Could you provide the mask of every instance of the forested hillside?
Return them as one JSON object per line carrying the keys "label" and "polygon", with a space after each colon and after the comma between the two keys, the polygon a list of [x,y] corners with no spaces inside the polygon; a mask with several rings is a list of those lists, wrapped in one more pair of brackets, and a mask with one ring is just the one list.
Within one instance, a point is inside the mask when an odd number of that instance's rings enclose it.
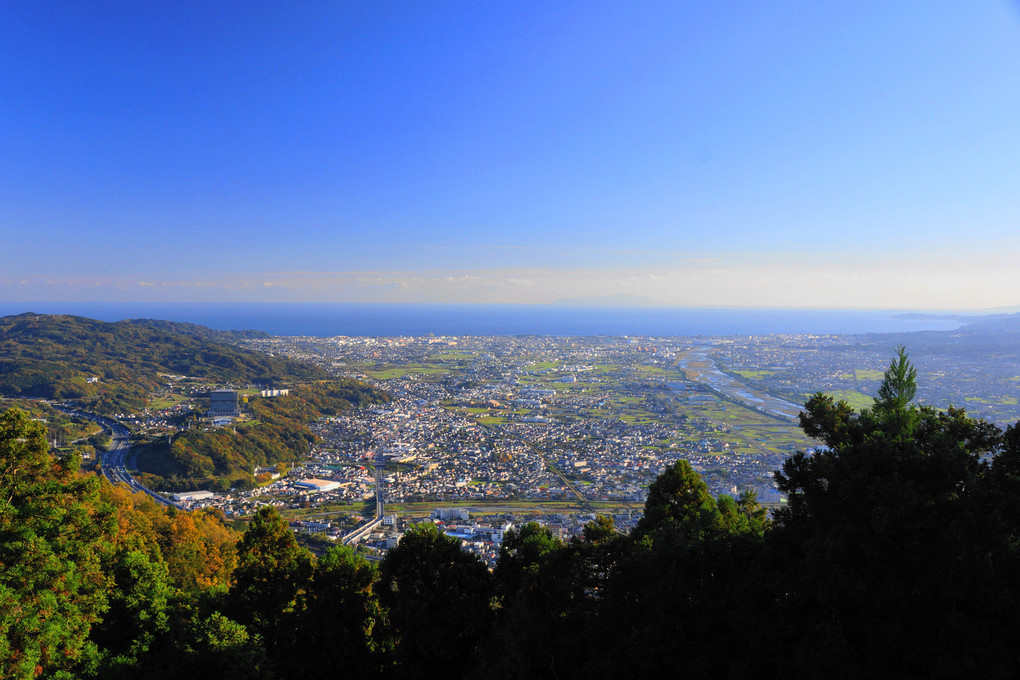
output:
{"label": "forested hillside", "polygon": [[288,396],[269,398],[253,398],[246,404],[252,420],[240,421],[227,428],[210,429],[202,428],[184,430],[174,435],[170,442],[160,439],[147,445],[141,459],[145,461],[144,470],[138,477],[150,488],[162,490],[251,488],[254,484],[254,471],[256,467],[301,460],[308,454],[310,446],[317,439],[307,424],[323,416],[335,415],[352,407],[383,403],[390,400],[389,395],[357,381],[343,379],[299,385],[293,388]]}
{"label": "forested hillside", "polygon": [[25,314],[0,318],[0,396],[80,400],[87,409],[102,413],[131,412],[140,410],[160,382],[159,374],[185,375],[224,382],[274,384],[326,378],[324,372],[315,366],[282,358],[271,357],[230,345],[225,342],[238,337],[250,337],[254,332],[233,333],[209,330],[199,326],[162,321],[136,320],[110,323],[72,316]]}

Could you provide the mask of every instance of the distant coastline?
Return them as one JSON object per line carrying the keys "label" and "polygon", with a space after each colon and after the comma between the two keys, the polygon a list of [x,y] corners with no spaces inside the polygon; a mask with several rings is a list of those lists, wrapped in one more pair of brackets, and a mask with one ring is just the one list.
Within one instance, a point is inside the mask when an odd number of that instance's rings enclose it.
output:
{"label": "distant coastline", "polygon": [[111,322],[131,318],[151,318],[194,323],[220,330],[260,330],[275,335],[339,336],[503,335],[597,336],[735,336],[783,334],[855,334],[953,330],[961,326],[960,318],[929,315],[905,315],[899,312],[868,310],[806,310],[786,309],[573,307],[557,305],[441,305],[325,303],[122,303],[0,302],[0,316],[32,312],[43,314],[70,314]]}

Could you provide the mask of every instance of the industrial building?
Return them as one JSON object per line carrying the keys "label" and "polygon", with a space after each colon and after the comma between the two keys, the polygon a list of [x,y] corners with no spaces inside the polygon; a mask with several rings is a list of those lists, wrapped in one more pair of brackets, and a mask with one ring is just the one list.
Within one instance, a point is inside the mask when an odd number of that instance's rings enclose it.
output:
{"label": "industrial building", "polygon": [[225,389],[211,391],[209,394],[210,406],[207,417],[236,417],[240,415],[238,404],[238,396],[236,391]]}

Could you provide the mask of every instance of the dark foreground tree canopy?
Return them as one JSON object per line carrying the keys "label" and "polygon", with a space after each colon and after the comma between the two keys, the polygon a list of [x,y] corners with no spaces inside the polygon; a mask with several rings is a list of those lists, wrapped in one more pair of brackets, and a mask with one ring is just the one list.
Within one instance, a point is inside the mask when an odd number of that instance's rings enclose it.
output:
{"label": "dark foreground tree canopy", "polygon": [[185,375],[227,382],[252,383],[273,383],[322,379],[327,376],[320,368],[292,360],[268,356],[227,344],[231,340],[258,335],[253,331],[235,332],[214,331],[197,325],[150,320],[135,320],[110,323],[75,316],[26,314],[0,318],[0,394],[12,397],[80,400],[91,409],[103,413],[139,411],[159,383],[157,374]]}
{"label": "dark foreground tree canopy", "polygon": [[860,412],[818,393],[808,401],[801,426],[825,446],[792,456],[775,477],[789,501],[770,518],[752,496],[712,498],[690,464],[678,460],[650,488],[643,521],[631,535],[617,533],[611,518],[599,517],[586,526],[583,536],[564,543],[534,522],[507,532],[493,571],[428,522],[412,528],[378,566],[341,545],[316,558],[300,547],[275,508],[262,508],[239,540],[215,513],[175,513],[77,472],[72,459],[58,461],[48,456],[42,428],[14,409],[0,419],[0,676],[14,678],[622,678],[1015,678],[1020,668],[1020,427],[1002,430],[956,409],[941,411],[912,404],[915,376],[903,351],[893,361],[873,406]]}

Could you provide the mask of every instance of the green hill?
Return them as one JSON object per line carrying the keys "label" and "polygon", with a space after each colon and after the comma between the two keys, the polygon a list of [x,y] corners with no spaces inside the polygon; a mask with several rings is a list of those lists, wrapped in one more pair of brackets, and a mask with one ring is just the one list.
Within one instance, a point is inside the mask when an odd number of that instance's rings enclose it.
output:
{"label": "green hill", "polygon": [[133,412],[144,407],[148,398],[161,382],[159,374],[184,375],[223,382],[279,385],[300,381],[323,379],[327,376],[320,368],[296,361],[264,355],[228,344],[230,340],[265,335],[254,331],[224,332],[189,324],[149,320],[133,320],[110,323],[75,316],[26,314],[0,318],[0,396],[79,400],[89,408],[102,413]]}
{"label": "green hill", "polygon": [[254,485],[256,467],[299,461],[305,458],[317,438],[307,424],[323,416],[334,416],[353,407],[390,402],[390,396],[368,385],[348,379],[299,385],[291,390],[290,395],[276,398],[252,398],[245,407],[253,419],[239,421],[228,428],[200,428],[184,430],[173,436],[172,440],[158,439],[143,447],[137,461],[140,471],[137,476],[150,488],[159,490],[206,489],[225,491],[233,487],[247,489]]}

